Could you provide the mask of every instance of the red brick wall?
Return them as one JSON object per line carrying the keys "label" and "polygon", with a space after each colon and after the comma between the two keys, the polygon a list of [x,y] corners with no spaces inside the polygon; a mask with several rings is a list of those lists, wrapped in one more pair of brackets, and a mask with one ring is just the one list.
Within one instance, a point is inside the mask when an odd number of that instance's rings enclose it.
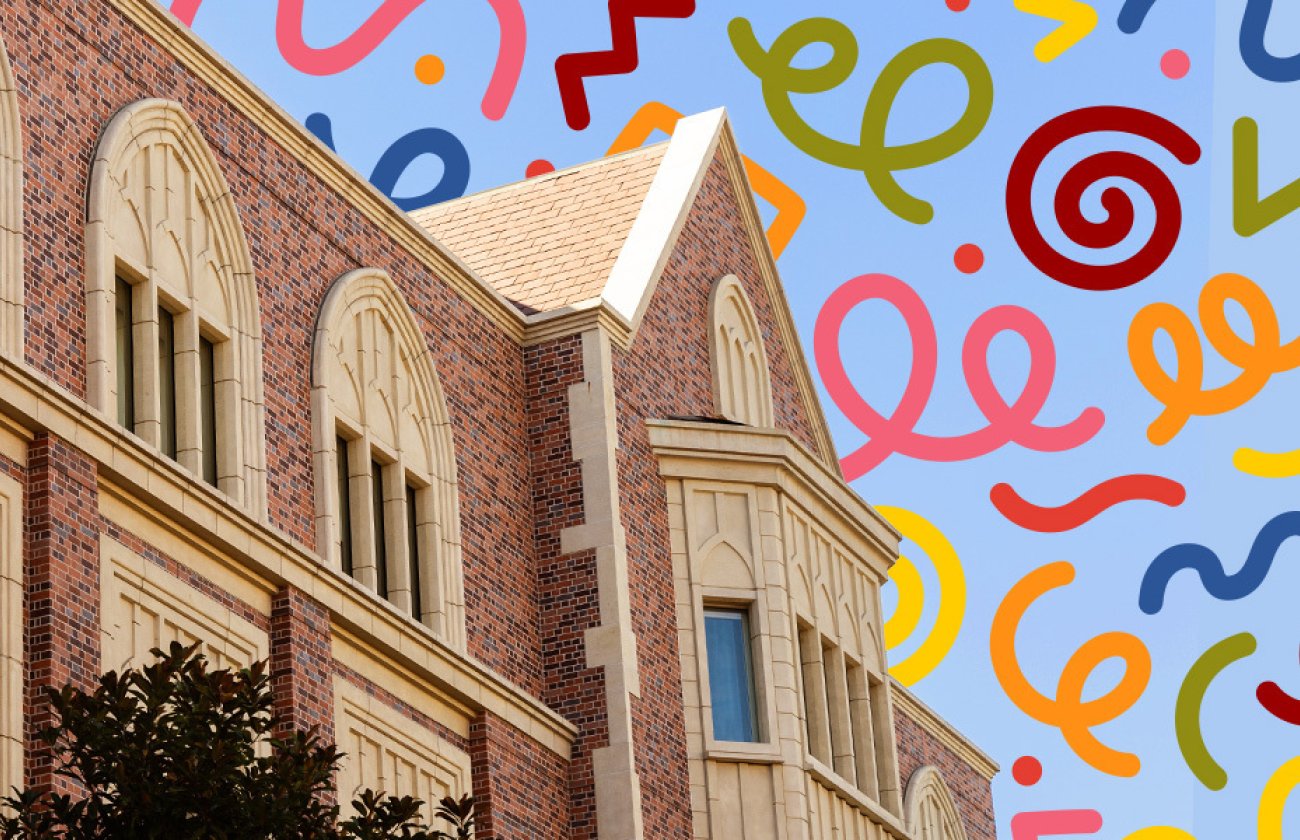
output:
{"label": "red brick wall", "polygon": [[406,296],[424,333],[441,379],[453,427],[459,471],[469,647],[472,654],[533,694],[542,694],[542,675],[533,560],[529,456],[519,443],[526,438],[522,351],[511,339],[226,103],[102,0],[8,0],[0,5],[0,31],[13,65],[24,134],[25,164],[27,355],[29,363],[77,396],[85,393],[84,223],[87,182],[99,133],[121,107],[145,97],[166,97],[180,102],[202,130],[227,181],[246,235],[257,280],[262,321],[269,515],[272,524],[309,548],[314,542],[311,442],[308,431],[311,343],[317,312],[333,280],[352,269],[371,265],[389,271]]}
{"label": "red brick wall", "polygon": [[580,728],[567,771],[570,789],[569,832],[573,840],[595,838],[596,818],[592,751],[609,743],[603,669],[586,667],[585,630],[600,623],[595,552],[590,550],[562,555],[559,535],[564,528],[584,523],[581,467],[571,449],[568,388],[584,379],[582,343],[580,336],[570,336],[526,349],[529,417],[528,443],[534,484],[533,509],[537,563],[538,601],[546,678],[543,700]]}
{"label": "red brick wall", "polygon": [[276,712],[283,722],[278,736],[285,737],[290,729],[315,729],[325,743],[335,742],[334,715],[332,636],[329,613],[322,605],[293,586],[284,586],[273,597],[269,632],[270,648],[270,665]]}
{"label": "red brick wall", "polygon": [[895,706],[894,722],[900,780],[905,795],[910,780],[915,771],[927,765],[933,765],[937,767],[951,792],[962,819],[969,840],[996,840],[991,784],[956,753],[933,737],[928,731]]}
{"label": "red brick wall", "polygon": [[25,567],[24,574],[26,629],[24,641],[27,675],[25,772],[27,786],[71,792],[70,782],[52,773],[52,758],[35,736],[54,720],[43,690],[70,684],[87,690],[93,687],[100,668],[100,593],[98,493],[96,464],[68,443],[43,432],[29,445],[25,497]]}
{"label": "red brick wall", "polygon": [[471,725],[469,746],[473,764],[476,840],[515,840],[522,837],[531,840],[563,840],[570,836],[566,761],[527,737],[512,725],[485,711]]}

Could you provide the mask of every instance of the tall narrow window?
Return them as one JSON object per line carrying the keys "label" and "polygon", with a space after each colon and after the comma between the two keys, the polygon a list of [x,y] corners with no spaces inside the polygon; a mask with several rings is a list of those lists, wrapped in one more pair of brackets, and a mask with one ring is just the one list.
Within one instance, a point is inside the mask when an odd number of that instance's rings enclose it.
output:
{"label": "tall narrow window", "polygon": [[202,478],[211,485],[218,486],[218,467],[215,372],[215,347],[213,343],[204,338],[199,338],[200,387],[200,407],[202,462]]}
{"label": "tall narrow window", "polygon": [[119,424],[128,430],[134,432],[136,416],[135,407],[135,365],[133,315],[133,286],[120,276],[116,276],[115,289],[116,357],[117,417]]}
{"label": "tall narrow window", "polygon": [[388,563],[386,519],[384,501],[384,468],[380,463],[372,459],[371,465],[373,517],[374,551],[376,590],[379,595],[386,598],[388,594],[388,582],[387,567]]}
{"label": "tall narrow window", "polygon": [[893,754],[894,747],[886,685],[873,677],[869,677],[868,682],[874,746],[877,757],[876,766],[876,775],[877,785],[883,796],[886,791],[893,791],[892,798],[896,801],[886,801],[882,803],[897,813],[899,806],[897,800],[897,785],[891,781],[891,777],[896,773],[889,759]]}
{"label": "tall narrow window", "polygon": [[418,516],[417,505],[418,491],[412,486],[408,484],[406,488],[406,508],[411,614],[419,621],[423,614],[420,554],[418,535]]}
{"label": "tall narrow window", "polygon": [[743,610],[705,610],[705,631],[713,721],[714,740],[720,741],[755,742],[759,740],[755,716],[755,698],[747,613]]}
{"label": "tall narrow window", "polygon": [[812,756],[827,765],[831,764],[830,735],[826,699],[826,684],[823,672],[822,649],[819,635],[815,628],[801,624],[798,631],[805,712],[805,718],[808,740],[808,751]]}
{"label": "tall narrow window", "polygon": [[854,760],[854,747],[850,721],[849,694],[846,682],[847,674],[842,650],[836,646],[823,644],[823,669],[826,679],[827,710],[831,735],[832,766],[836,773],[852,784],[856,784],[856,768]]}
{"label": "tall narrow window", "polygon": [[339,530],[340,542],[339,546],[342,569],[345,574],[353,576],[352,512],[350,478],[349,442],[341,436],[336,436],[337,487],[339,508]]}
{"label": "tall narrow window", "polygon": [[878,799],[880,790],[876,767],[874,730],[868,680],[865,669],[861,665],[849,662],[846,668],[850,715],[858,788],[872,798]]}
{"label": "tall narrow window", "polygon": [[160,306],[157,311],[158,323],[158,364],[159,424],[159,445],[164,454],[175,460],[177,453],[176,418],[176,370],[175,319],[171,312]]}

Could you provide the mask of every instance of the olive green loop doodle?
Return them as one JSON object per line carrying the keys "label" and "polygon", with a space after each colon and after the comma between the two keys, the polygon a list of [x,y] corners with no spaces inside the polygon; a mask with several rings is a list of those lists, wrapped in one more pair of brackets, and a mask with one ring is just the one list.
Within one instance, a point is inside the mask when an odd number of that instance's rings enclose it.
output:
{"label": "olive green loop doodle", "polygon": [[[767,51],[760,45],[747,18],[734,18],[727,29],[734,49],[746,68],[761,80],[763,99],[774,122],[789,141],[810,156],[837,167],[862,171],[871,189],[886,208],[906,221],[922,225],[934,218],[933,206],[905,191],[894,178],[893,172],[924,167],[948,158],[965,148],[981,133],[991,115],[994,83],[986,64],[973,48],[952,39],[932,39],[912,44],[888,62],[870,92],[864,110],[859,143],[855,145],[827,137],[805,122],[795,109],[790,93],[823,93],[847,81],[856,66],[859,52],[856,39],[847,25],[829,18],[812,18],[795,23],[779,35]],[[892,106],[905,82],[922,67],[946,64],[961,72],[969,90],[965,110],[954,124],[934,137],[899,145],[886,145],[885,135]],[[823,65],[804,69],[792,66],[794,59],[805,47],[820,43],[830,46],[832,55]]]}

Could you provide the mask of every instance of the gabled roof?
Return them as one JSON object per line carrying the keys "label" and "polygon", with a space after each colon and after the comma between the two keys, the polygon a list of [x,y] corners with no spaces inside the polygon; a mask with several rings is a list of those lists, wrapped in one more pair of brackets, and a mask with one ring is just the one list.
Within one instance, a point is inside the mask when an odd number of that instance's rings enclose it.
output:
{"label": "gabled roof", "polygon": [[551,311],[599,298],[669,146],[664,142],[415,211],[412,218],[526,314]]}

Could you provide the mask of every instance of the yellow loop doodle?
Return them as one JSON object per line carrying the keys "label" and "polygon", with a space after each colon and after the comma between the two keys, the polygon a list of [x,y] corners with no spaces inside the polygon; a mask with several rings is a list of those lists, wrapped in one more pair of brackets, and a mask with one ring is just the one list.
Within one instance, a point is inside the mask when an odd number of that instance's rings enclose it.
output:
{"label": "yellow loop doodle", "polygon": [[1261,797],[1258,814],[1257,837],[1261,840],[1283,840],[1283,814],[1288,797],[1300,783],[1300,757],[1296,757],[1283,764],[1270,778],[1266,784]]}
{"label": "yellow loop doodle", "polygon": [[[1025,612],[1042,594],[1073,582],[1075,571],[1069,562],[1057,562],[1042,567],[1028,574],[1009,591],[995,613],[990,636],[990,653],[995,674],[1004,691],[1016,706],[1035,720],[1059,727],[1067,743],[1082,760],[1101,772],[1117,776],[1132,777],[1140,771],[1140,760],[1136,755],[1115,750],[1101,743],[1091,732],[1091,728],[1113,720],[1128,710],[1144,693],[1151,677],[1151,658],[1148,650],[1138,637],[1122,632],[1104,633],[1083,644],[1068,660],[1061,674],[1055,699],[1043,695],[1028,681],[1020,667],[1015,647],[1015,636]],[[1112,658],[1122,659],[1127,666],[1119,684],[1102,696],[1085,702],[1082,697],[1086,681],[1101,663]]]}
{"label": "yellow loop doodle", "polygon": [[[1148,428],[1148,437],[1156,446],[1170,442],[1192,416],[1207,416],[1229,412],[1253,398],[1274,374],[1300,367],[1300,338],[1281,345],[1279,325],[1274,307],[1263,290],[1246,276],[1224,272],[1207,281],[1199,297],[1198,312],[1207,341],[1222,357],[1243,371],[1225,386],[1203,389],[1204,362],[1203,349],[1195,326],[1187,315],[1170,303],[1152,303],[1138,312],[1130,327],[1127,344],[1131,362],[1139,381],[1165,408]],[[1155,351],[1155,337],[1163,330],[1174,343],[1177,374],[1171,377],[1160,364]],[[1226,304],[1230,299],[1246,310],[1254,340],[1248,340],[1235,332],[1227,319]]]}
{"label": "yellow loop doodle", "polygon": [[1169,826],[1152,826],[1134,832],[1126,836],[1123,840],[1196,840],[1195,836],[1181,829]]}
{"label": "yellow loop doodle", "polygon": [[[922,516],[902,508],[876,505],[876,510],[906,537],[918,545],[932,561],[939,582],[940,600],[935,624],[929,635],[911,655],[891,665],[888,672],[905,686],[914,685],[934,670],[953,647],[963,622],[966,604],[966,581],[959,557],[951,544],[938,528]],[[924,599],[924,587],[915,565],[905,558],[900,558],[889,575],[899,588],[899,600],[894,614],[885,625],[886,648],[892,649],[904,643],[916,629],[920,621]]]}

